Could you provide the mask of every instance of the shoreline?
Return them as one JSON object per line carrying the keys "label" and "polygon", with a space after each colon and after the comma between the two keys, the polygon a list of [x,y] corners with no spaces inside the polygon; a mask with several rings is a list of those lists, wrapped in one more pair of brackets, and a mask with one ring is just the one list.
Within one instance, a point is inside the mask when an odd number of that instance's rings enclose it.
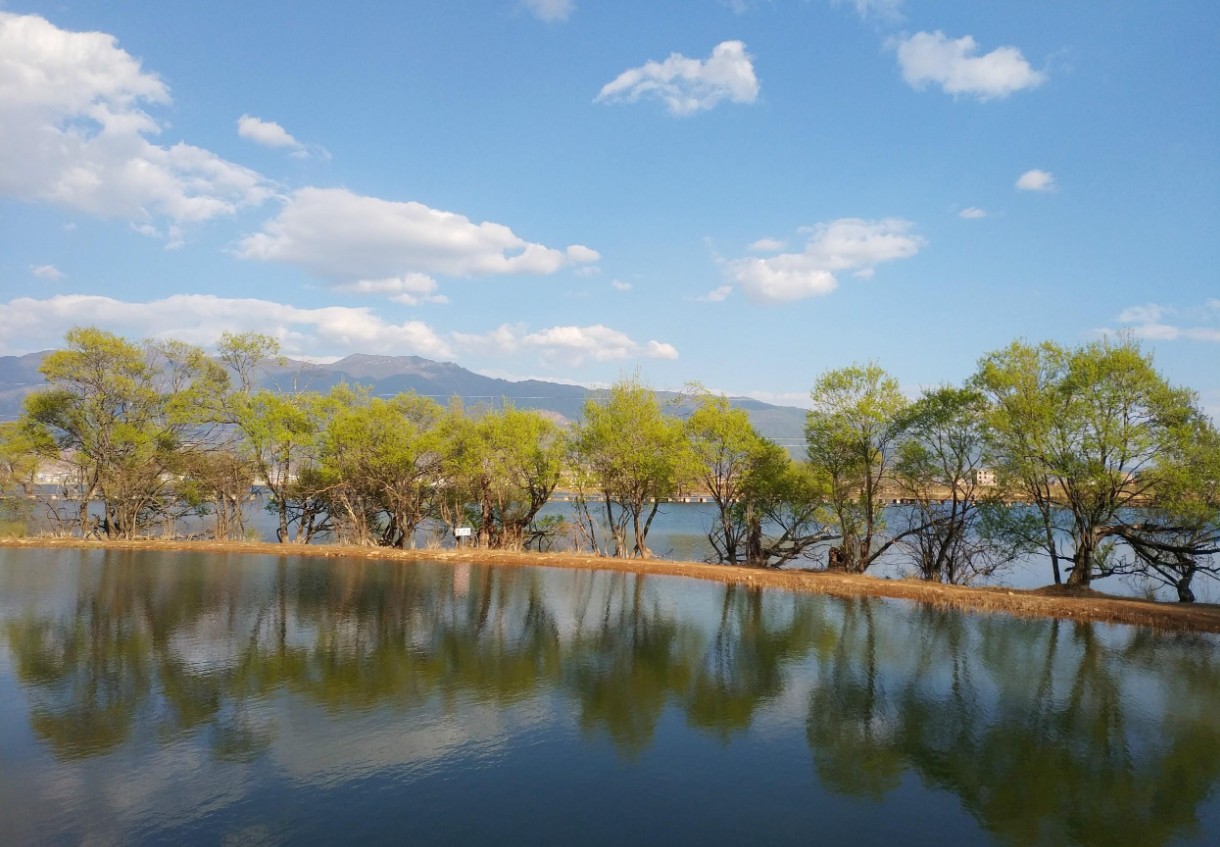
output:
{"label": "shoreline", "polygon": [[1142,599],[1115,597],[1091,590],[1081,594],[1070,594],[1052,587],[1031,590],[1000,587],[972,587],[807,570],[764,570],[740,566],[652,559],[620,559],[584,554],[472,549],[419,549],[405,550],[334,545],[288,545],[269,542],[220,541],[167,541],[157,540],[107,541],[73,538],[0,539],[0,548],[46,548],[175,551],[390,560],[405,562],[428,561],[616,571],[650,575],[672,576],[820,594],[842,598],[877,597],[904,600],[967,612],[998,613],[1027,618],[1049,618],[1140,626],[1164,631],[1220,633],[1220,605],[1167,603]]}

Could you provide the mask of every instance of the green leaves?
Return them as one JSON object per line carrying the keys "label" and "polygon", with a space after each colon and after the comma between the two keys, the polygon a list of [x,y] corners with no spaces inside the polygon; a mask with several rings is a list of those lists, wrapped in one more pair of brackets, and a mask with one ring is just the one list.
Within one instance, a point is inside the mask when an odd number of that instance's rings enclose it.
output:
{"label": "green leaves", "polygon": [[[1118,535],[1137,536],[1129,525],[1136,510],[1156,510],[1162,524],[1215,521],[1219,515],[1207,502],[1206,492],[1216,478],[1217,455],[1215,429],[1199,410],[1192,392],[1170,386],[1154,367],[1151,357],[1133,339],[1103,340],[1069,350],[1048,342],[1035,347],[1018,342],[983,359],[973,384],[988,397],[988,456],[1019,496],[1032,500],[1043,513],[1048,551],[1058,557],[1062,548],[1072,560],[1070,582],[1087,585],[1092,578],[1135,565],[1108,546],[1107,538]],[[1155,534],[1155,528],[1145,522],[1144,534]]]}
{"label": "green leaves", "polygon": [[870,566],[881,552],[873,542],[883,527],[881,484],[893,459],[893,447],[901,431],[902,415],[908,404],[895,379],[872,363],[828,371],[819,378],[811,394],[812,406],[806,425],[807,451],[811,464],[825,474],[830,483],[830,500],[840,529],[842,558],[847,571],[862,572]]}
{"label": "green leaves", "polygon": [[623,534],[624,524],[612,515],[608,519],[615,536],[616,555],[647,556],[646,535],[658,501],[673,496],[692,473],[692,461],[680,421],[665,416],[653,392],[636,379],[617,381],[603,404],[592,398],[585,403],[583,421],[574,429],[571,442],[573,459],[578,466],[577,479],[586,479],[605,500],[607,505],[616,503],[623,511],[623,520],[630,519],[635,534],[630,546]]}

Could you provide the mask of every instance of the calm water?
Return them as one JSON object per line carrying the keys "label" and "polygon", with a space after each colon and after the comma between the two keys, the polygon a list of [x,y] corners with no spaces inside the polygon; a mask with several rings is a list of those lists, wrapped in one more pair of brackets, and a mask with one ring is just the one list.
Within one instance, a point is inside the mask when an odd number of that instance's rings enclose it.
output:
{"label": "calm water", "polygon": [[[706,535],[717,520],[716,508],[712,503],[687,503],[667,503],[662,506],[648,535],[648,543],[655,557],[664,559],[690,561],[714,561],[714,553]],[[1037,588],[1053,582],[1049,559],[1045,555],[1032,554],[1023,557],[994,577],[978,580],[977,584],[997,584],[1020,588]],[[1165,602],[1177,602],[1176,592],[1133,577],[1113,577],[1096,582],[1096,588],[1120,596],[1152,596]],[[247,526],[255,537],[265,541],[275,541],[278,521],[275,515],[267,511],[263,500],[251,500],[246,509]],[[895,578],[910,575],[913,566],[896,545],[869,570],[870,576]],[[43,512],[34,518],[31,527],[33,533],[75,529],[75,505],[61,502],[57,504],[62,514],[59,522],[50,520]],[[452,546],[454,539],[443,526],[426,521],[416,534],[416,546]],[[170,528],[182,536],[209,536],[215,525],[214,517],[181,519]],[[1201,576],[1195,581],[1194,589],[1199,602],[1220,603],[1220,582]],[[574,505],[565,501],[551,501],[540,511],[542,516],[556,515],[571,520]],[[816,550],[814,559],[800,559],[789,566],[797,568],[824,567],[827,544]],[[562,551],[574,549],[574,539],[567,534],[553,538],[549,549]],[[899,526],[905,519],[905,506],[886,510],[888,520]],[[605,540],[605,528],[599,524],[599,538]],[[93,511],[101,515],[101,503],[96,503]],[[328,543],[330,536],[323,536],[317,543]]]}
{"label": "calm water", "polygon": [[626,574],[243,556],[0,549],[0,842],[19,844],[266,844],[318,842],[519,844],[968,843],[1143,845],[1220,843],[1220,642],[1210,637],[1159,636],[1134,629],[931,611],[893,601],[850,601]]}

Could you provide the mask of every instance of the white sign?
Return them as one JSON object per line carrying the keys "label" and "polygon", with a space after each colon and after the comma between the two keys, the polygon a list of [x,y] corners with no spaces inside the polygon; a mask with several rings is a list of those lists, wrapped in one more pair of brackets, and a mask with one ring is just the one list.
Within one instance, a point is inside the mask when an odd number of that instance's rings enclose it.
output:
{"label": "white sign", "polygon": [[470,537],[472,534],[472,527],[458,527],[454,529],[454,536],[458,538]]}

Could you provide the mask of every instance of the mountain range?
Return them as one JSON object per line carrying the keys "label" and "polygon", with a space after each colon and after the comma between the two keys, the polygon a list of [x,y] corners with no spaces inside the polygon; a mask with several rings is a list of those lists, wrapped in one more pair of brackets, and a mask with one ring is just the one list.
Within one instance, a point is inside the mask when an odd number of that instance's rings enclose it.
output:
{"label": "mountain range", "polygon": [[[318,364],[288,359],[283,365],[264,368],[257,376],[259,386],[287,391],[308,390],[323,392],[342,382],[367,386],[374,395],[387,396],[412,391],[444,403],[457,396],[468,408],[483,405],[497,406],[508,401],[518,408],[539,410],[561,423],[578,420],[586,399],[605,396],[606,390],[540,380],[513,381],[480,375],[451,362],[439,362],[415,356],[383,356],[355,354],[332,363]],[[49,351],[18,356],[0,356],[0,420],[11,420],[19,415],[24,396],[46,384],[37,369]],[[733,397],[730,404],[746,410],[758,432],[790,448],[803,441],[805,411],[796,407],[778,406],[745,397]],[[658,398],[673,415],[691,411],[691,405],[675,392],[657,391]]]}

